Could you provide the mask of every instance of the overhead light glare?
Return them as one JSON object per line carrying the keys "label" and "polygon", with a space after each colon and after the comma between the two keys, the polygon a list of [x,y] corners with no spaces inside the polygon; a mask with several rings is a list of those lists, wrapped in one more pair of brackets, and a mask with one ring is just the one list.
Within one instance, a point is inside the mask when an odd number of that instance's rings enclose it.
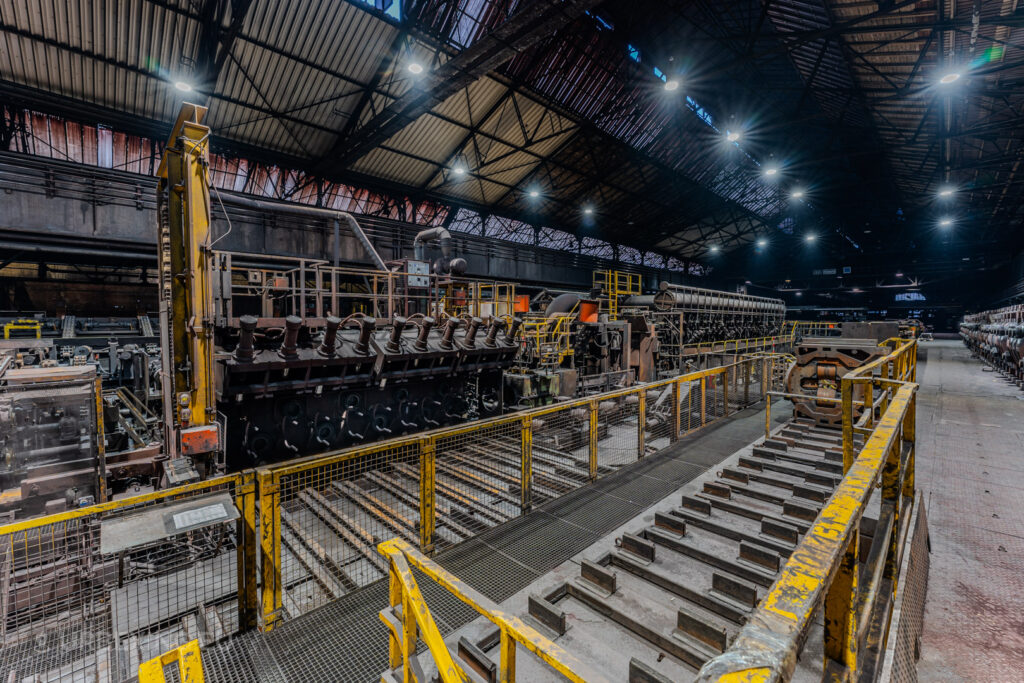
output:
{"label": "overhead light glare", "polygon": [[939,224],[944,227],[949,226],[952,224],[952,219],[948,218],[944,218],[940,220]]}
{"label": "overhead light glare", "polygon": [[795,199],[799,199],[803,197],[804,195],[804,191],[798,189],[793,191],[792,190],[791,197]]}
{"label": "overhead light glare", "polygon": [[961,73],[957,71],[954,71],[947,73],[940,78],[940,84],[950,84],[956,81],[961,77]]}
{"label": "overhead light glare", "polygon": [[764,247],[767,245],[767,241],[764,239],[761,239],[757,240],[757,246],[760,247]]}
{"label": "overhead light glare", "polygon": [[183,80],[179,80],[174,83],[174,87],[180,91],[185,92],[190,92],[194,89],[191,84]]}
{"label": "overhead light glare", "polygon": [[805,240],[808,242],[813,242],[816,240],[816,236],[812,233],[806,235]]}
{"label": "overhead light glare", "polygon": [[938,193],[940,197],[949,197],[954,193],[954,189],[951,187],[944,187]]}
{"label": "overhead light glare", "polygon": [[773,166],[769,166],[764,171],[765,176],[775,176],[778,172],[778,168]]}
{"label": "overhead light glare", "polygon": [[714,253],[718,253],[719,249],[718,245],[711,245],[709,248],[710,252]]}
{"label": "overhead light glare", "polygon": [[796,297],[800,297],[802,296],[802,292],[798,291],[796,291],[795,294]]}
{"label": "overhead light glare", "polygon": [[464,175],[466,172],[466,168],[460,165],[456,165],[452,170],[455,175],[460,176]]}
{"label": "overhead light glare", "polygon": [[539,191],[537,190],[530,190],[528,194],[531,198],[535,198],[539,197]]}
{"label": "overhead light glare", "polygon": [[424,72],[424,67],[420,64],[416,62],[412,62],[407,65],[407,70],[414,75],[418,75]]}
{"label": "overhead light glare", "polygon": [[668,79],[664,84],[664,89],[667,91],[674,91],[678,89],[681,83],[676,79]]}
{"label": "overhead light glare", "polygon": [[586,215],[591,215],[595,212],[594,211],[593,207],[588,206],[583,208],[583,213]]}
{"label": "overhead light glare", "polygon": [[740,133],[733,131],[728,131],[726,135],[726,139],[731,142],[737,142],[740,138]]}

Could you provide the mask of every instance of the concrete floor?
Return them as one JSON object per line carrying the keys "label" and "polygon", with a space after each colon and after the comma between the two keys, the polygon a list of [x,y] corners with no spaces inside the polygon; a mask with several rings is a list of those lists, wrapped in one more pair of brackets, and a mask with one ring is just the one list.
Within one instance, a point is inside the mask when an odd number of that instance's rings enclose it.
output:
{"label": "concrete floor", "polygon": [[932,554],[919,675],[920,681],[1024,681],[1024,448],[1024,393],[994,372],[987,372],[959,341],[938,341],[922,345],[928,356],[919,375],[917,481],[927,507]]}

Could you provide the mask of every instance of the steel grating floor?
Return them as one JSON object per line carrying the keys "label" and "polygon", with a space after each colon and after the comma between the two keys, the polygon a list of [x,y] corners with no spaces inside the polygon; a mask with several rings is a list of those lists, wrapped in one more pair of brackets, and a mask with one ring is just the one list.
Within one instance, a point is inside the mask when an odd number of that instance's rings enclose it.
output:
{"label": "steel grating floor", "polygon": [[[693,479],[764,433],[763,408],[755,407],[739,412],[731,419],[684,438],[672,446],[635,465],[539,507],[530,514],[505,523],[436,556],[437,562],[495,601],[503,601]],[[340,681],[356,683],[378,681],[387,664],[387,633],[377,614],[387,603],[387,583],[383,580],[283,624],[269,634],[249,633],[206,649],[203,657],[209,681]],[[477,614],[431,582],[419,583],[442,632],[451,632],[472,620]],[[790,416],[786,410],[775,410],[777,425]]]}

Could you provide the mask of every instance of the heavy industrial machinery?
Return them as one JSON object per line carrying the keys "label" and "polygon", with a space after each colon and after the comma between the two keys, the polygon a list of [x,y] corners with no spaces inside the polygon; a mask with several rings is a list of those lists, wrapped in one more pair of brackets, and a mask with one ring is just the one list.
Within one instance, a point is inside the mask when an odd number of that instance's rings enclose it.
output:
{"label": "heavy industrial machinery", "polygon": [[134,345],[125,345],[106,366],[87,356],[77,356],[72,364],[47,357],[47,348],[34,347],[28,352],[10,349],[0,352],[0,491],[0,514],[21,517],[103,501],[124,492],[158,485],[160,476],[157,416],[149,404],[159,393],[148,354]]}
{"label": "heavy industrial machinery", "polygon": [[[660,377],[672,376],[685,372],[695,357],[714,351],[715,343],[730,340],[768,340],[781,333],[786,311],[783,300],[692,287],[661,282],[657,293],[624,296],[618,305],[624,316],[643,317],[655,329],[658,342],[657,366]],[[750,346],[744,350],[755,350]]]}
{"label": "heavy industrial machinery", "polygon": [[[830,329],[835,336],[801,338],[795,344],[793,350],[796,361],[786,376],[786,390],[794,407],[794,417],[813,419],[819,426],[834,427],[842,425],[842,410],[840,402],[840,383],[843,376],[849,372],[889,353],[891,349],[883,343],[887,340],[902,338],[901,332],[908,328],[895,321],[868,321],[837,324]],[[856,419],[864,412],[865,385],[854,383],[853,410]],[[800,399],[796,396],[812,397],[819,400]]]}
{"label": "heavy industrial machinery", "polygon": [[602,312],[609,304],[598,290],[590,293],[562,292],[554,296],[546,289],[532,298],[529,312],[524,316],[522,349],[514,369],[505,375],[505,392],[508,405],[518,407],[542,405],[564,398],[586,395],[653,379],[657,346],[653,326],[639,316],[623,319],[613,318],[614,313]]}
{"label": "heavy industrial machinery", "polygon": [[230,356],[219,354],[214,367],[218,410],[226,417],[227,465],[231,471],[275,460],[357,444],[500,413],[502,409],[502,373],[517,353],[517,320],[508,328],[500,318],[445,318],[440,325],[432,315],[395,316],[387,327],[378,329],[376,319],[357,312],[342,319],[328,315],[321,330],[310,329],[297,315],[285,318],[284,329],[260,326],[259,317],[241,316],[236,337],[232,328],[218,328],[218,349],[234,348]]}
{"label": "heavy industrial machinery", "polygon": [[1020,387],[1024,388],[1024,303],[965,316],[960,325],[959,333],[966,346],[972,351],[1010,379]]}
{"label": "heavy industrial machinery", "polygon": [[[414,240],[415,259],[385,263],[351,215],[334,210],[276,203],[226,194],[219,200],[264,213],[283,212],[334,223],[334,263],[217,251],[210,233],[211,207],[206,171],[208,128],[202,125],[205,108],[185,104],[160,165],[161,229],[161,330],[164,334],[164,371],[171,380],[163,391],[169,478],[175,483],[225,469],[230,471],[500,413],[503,409],[502,374],[517,354],[519,323],[512,315],[512,286],[460,279],[466,262],[453,254],[451,235],[443,228],[424,230]],[[342,223],[353,232],[378,268],[341,268],[337,248]],[[436,241],[441,255],[428,261],[428,247]]]}

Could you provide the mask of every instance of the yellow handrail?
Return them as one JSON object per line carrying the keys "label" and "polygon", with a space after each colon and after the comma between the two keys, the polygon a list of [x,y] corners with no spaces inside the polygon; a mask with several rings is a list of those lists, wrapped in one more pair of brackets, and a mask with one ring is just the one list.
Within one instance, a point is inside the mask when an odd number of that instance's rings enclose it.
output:
{"label": "yellow handrail", "polygon": [[[501,610],[499,605],[466,584],[401,539],[395,538],[378,545],[378,551],[388,559],[390,565],[391,589],[391,610],[382,612],[381,618],[390,630],[391,636],[389,649],[392,667],[404,666],[405,680],[410,680],[409,659],[416,651],[417,633],[411,622],[410,611],[414,612],[416,626],[420,628],[419,636],[428,647],[444,683],[461,683],[465,674],[455,662],[431,617],[427,606],[409,569],[411,565],[497,626],[500,632],[499,682],[510,683],[515,680],[516,646],[521,645],[567,679],[576,683],[599,682],[608,680],[520,619]],[[391,617],[398,605],[402,607],[401,624]]]}
{"label": "yellow handrail", "polygon": [[[886,396],[881,417],[857,458],[844,465],[845,477],[781,571],[777,579],[727,651],[706,663],[696,680],[724,683],[789,680],[794,671],[799,650],[819,604],[825,603],[825,679],[840,681],[854,681],[860,669],[858,655],[878,603],[891,600],[898,581],[900,526],[914,504],[915,407],[918,385],[912,382],[916,364],[916,341],[898,344],[890,355],[848,373],[842,380],[844,426],[853,420],[852,386],[854,382],[878,383]],[[875,534],[887,540],[880,559],[863,574],[864,586],[858,586],[859,523],[878,482],[882,482],[881,510]],[[884,649],[888,633],[887,612],[883,612],[878,650]],[[844,443],[852,452],[852,431],[844,430]],[[869,393],[864,404],[871,405]],[[881,377],[872,375],[881,368]],[[883,576],[891,581],[883,585]]]}
{"label": "yellow handrail", "polygon": [[204,683],[204,673],[198,640],[193,640],[159,656],[142,663],[138,669],[138,683],[165,683],[164,667],[177,662],[180,683]]}

